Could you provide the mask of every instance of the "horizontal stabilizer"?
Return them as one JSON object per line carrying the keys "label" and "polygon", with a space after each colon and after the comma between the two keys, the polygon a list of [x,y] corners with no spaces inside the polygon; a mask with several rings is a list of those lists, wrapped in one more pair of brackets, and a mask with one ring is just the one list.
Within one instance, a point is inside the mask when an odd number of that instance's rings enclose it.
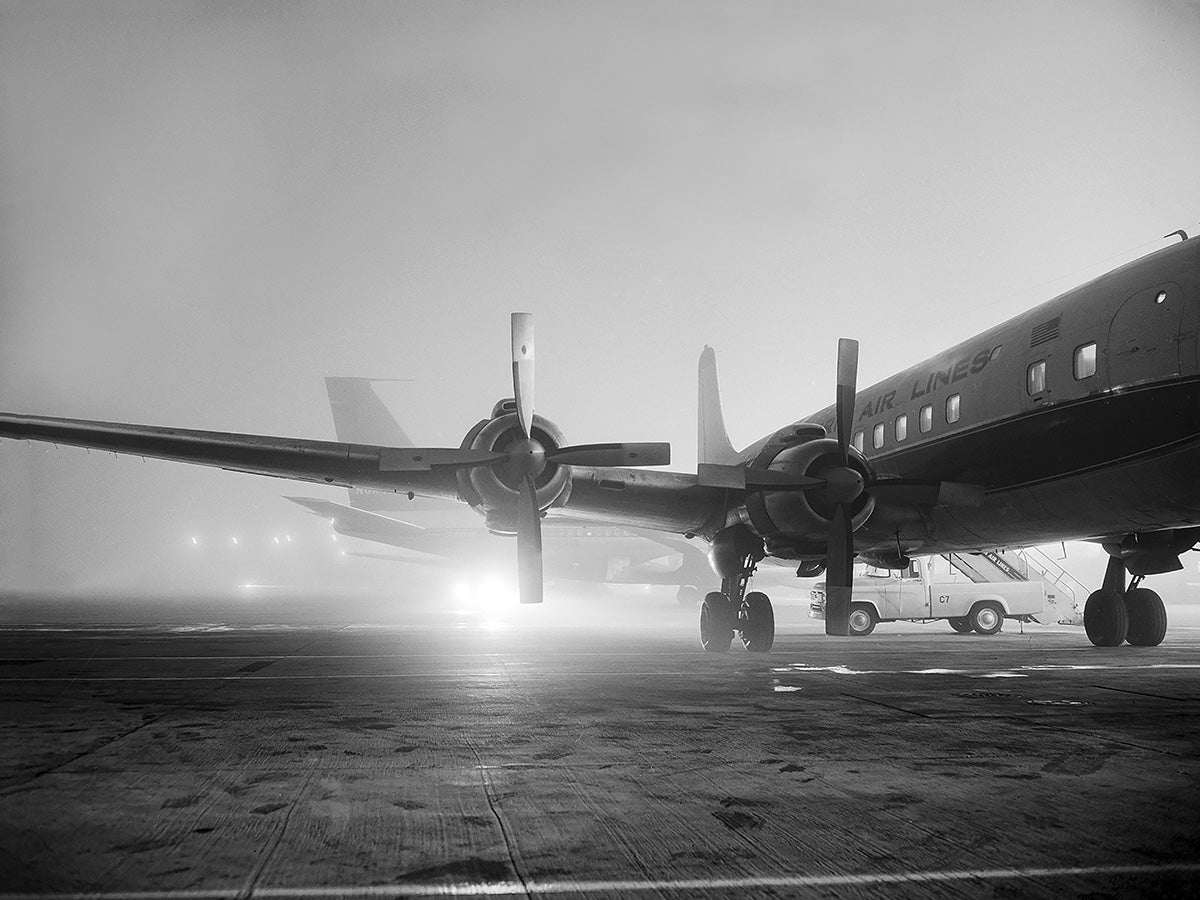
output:
{"label": "horizontal stabilizer", "polygon": [[391,537],[403,534],[416,535],[426,530],[421,526],[391,517],[363,510],[344,504],[319,498],[287,496],[284,498],[303,507],[320,517],[331,520],[337,532],[351,536],[376,536],[385,534]]}

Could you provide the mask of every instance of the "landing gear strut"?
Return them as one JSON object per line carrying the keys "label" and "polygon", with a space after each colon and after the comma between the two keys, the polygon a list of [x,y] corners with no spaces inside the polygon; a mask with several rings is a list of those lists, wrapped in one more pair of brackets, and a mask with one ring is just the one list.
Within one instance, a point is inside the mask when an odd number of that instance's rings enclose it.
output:
{"label": "landing gear strut", "polygon": [[1118,646],[1126,641],[1133,646],[1157,646],[1164,639],[1167,628],[1166,610],[1161,597],[1154,591],[1140,587],[1141,575],[1135,576],[1127,590],[1125,564],[1120,558],[1112,557],[1108,561],[1103,587],[1089,596],[1084,609],[1084,624],[1089,640],[1096,646],[1109,647]]}
{"label": "landing gear strut", "polygon": [[707,652],[723,652],[729,649],[735,632],[739,632],[745,648],[752,652],[768,652],[773,645],[775,630],[773,608],[768,596],[760,591],[746,592],[757,563],[766,556],[762,540],[742,524],[720,531],[714,540],[711,555],[713,567],[722,578],[721,590],[707,594],[701,607],[700,622],[701,644]]}

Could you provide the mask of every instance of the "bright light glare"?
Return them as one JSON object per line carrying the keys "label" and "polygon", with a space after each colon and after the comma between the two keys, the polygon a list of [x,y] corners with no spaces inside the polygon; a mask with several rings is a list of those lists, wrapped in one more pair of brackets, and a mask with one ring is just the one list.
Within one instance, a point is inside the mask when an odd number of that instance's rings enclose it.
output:
{"label": "bright light glare", "polygon": [[232,536],[231,541],[233,545],[237,545],[239,544],[239,540],[236,536]]}
{"label": "bright light glare", "polygon": [[194,536],[190,538],[192,545],[197,546],[199,543],[198,537]]}
{"label": "bright light glare", "polygon": [[474,578],[460,578],[450,586],[450,596],[460,610],[485,611],[496,610],[516,605],[517,601],[516,593],[502,576],[494,573],[490,573]]}

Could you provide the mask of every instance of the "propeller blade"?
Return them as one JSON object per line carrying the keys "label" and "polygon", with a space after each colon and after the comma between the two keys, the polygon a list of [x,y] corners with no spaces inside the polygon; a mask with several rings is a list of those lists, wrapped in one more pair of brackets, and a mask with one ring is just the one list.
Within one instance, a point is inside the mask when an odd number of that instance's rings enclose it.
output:
{"label": "propeller blade", "polygon": [[640,443],[604,443],[575,445],[547,451],[545,458],[561,464],[604,467],[641,466],[666,465],[670,463],[670,444],[662,442],[644,442]]}
{"label": "propeller blade", "polygon": [[835,505],[828,541],[828,563],[826,576],[825,630],[827,635],[849,636],[849,616],[852,594],[853,562],[853,528],[846,504]]}
{"label": "propeller blade", "polygon": [[539,604],[543,602],[543,578],[540,515],[536,494],[536,484],[532,476],[526,476],[521,483],[517,522],[517,544],[519,599],[521,604]]}
{"label": "propeller blade", "polygon": [[530,438],[534,414],[534,335],[532,313],[511,313],[513,383],[514,393],[519,421],[526,437]]}
{"label": "propeller blade", "polygon": [[848,465],[849,456],[848,451],[853,425],[853,419],[855,403],[859,345],[856,340],[842,338],[838,344],[836,397],[837,439],[844,466]]}
{"label": "propeller blade", "polygon": [[480,450],[439,448],[385,448],[381,449],[379,457],[379,468],[380,472],[393,471],[409,472],[420,471],[429,471],[439,467],[466,468],[497,463],[508,458],[506,454]]}

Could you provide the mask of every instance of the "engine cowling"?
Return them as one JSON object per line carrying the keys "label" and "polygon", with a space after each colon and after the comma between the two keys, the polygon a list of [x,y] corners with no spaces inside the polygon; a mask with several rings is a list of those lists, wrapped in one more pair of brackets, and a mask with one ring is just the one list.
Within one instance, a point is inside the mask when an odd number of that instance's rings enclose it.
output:
{"label": "engine cowling", "polygon": [[[834,504],[823,497],[821,490],[803,492],[765,490],[747,496],[747,512],[755,529],[767,539],[772,555],[780,555],[789,547],[799,552],[810,546],[825,548],[834,511]],[[754,467],[819,478],[824,472],[842,466],[838,442],[832,438],[815,438],[781,447],[769,446],[755,461]],[[864,491],[850,503],[849,512],[852,526],[856,531],[870,518],[876,501]],[[852,447],[848,449],[849,466],[869,483],[874,475],[864,455]]]}
{"label": "engine cowling", "polygon": [[[460,496],[466,502],[484,513],[489,531],[505,534],[515,534],[521,475],[504,463],[459,470],[457,477]],[[467,434],[459,448],[491,452],[504,452],[514,444],[526,440],[517,414],[515,401],[508,399],[497,403],[488,419],[481,420]],[[538,508],[543,510],[556,505],[563,505],[570,493],[571,479],[570,467],[547,461],[535,479]],[[530,438],[546,451],[558,449],[565,445],[561,429],[541,415],[533,415]]]}

